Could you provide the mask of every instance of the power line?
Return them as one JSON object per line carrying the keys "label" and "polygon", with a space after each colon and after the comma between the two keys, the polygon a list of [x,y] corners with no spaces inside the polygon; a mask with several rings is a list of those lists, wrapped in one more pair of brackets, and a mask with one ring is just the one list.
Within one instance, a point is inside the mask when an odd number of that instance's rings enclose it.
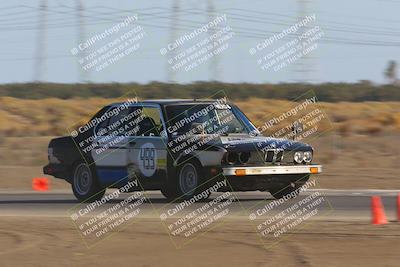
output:
{"label": "power line", "polygon": [[[239,27],[235,27],[237,28],[245,30],[237,33],[247,34],[247,37],[250,37],[249,34],[274,34],[279,33],[279,31],[271,32],[259,30],[253,28]],[[324,30],[341,31],[352,33],[369,34],[380,34],[393,36],[394,34],[398,34],[400,33],[384,32],[365,32],[344,30],[328,28],[327,30],[325,26]],[[166,12],[159,12],[157,13],[152,13],[148,14],[144,13],[139,15],[145,17],[142,21],[146,21],[146,17],[166,19],[171,19],[171,16],[157,16],[157,14],[162,14]],[[77,24],[49,24],[47,28],[60,27],[75,27]],[[109,18],[89,16],[85,15],[85,17],[96,20],[100,20],[104,21],[115,22],[115,20]],[[346,39],[348,40],[366,45],[369,40]],[[181,20],[179,21],[190,23],[197,23],[195,24],[202,23],[198,21],[186,20]],[[269,21],[269,23],[274,24],[289,26],[292,24],[288,23],[277,23]],[[190,9],[185,9],[183,13],[187,13],[191,14],[195,13],[199,14],[199,12],[191,12]],[[52,10],[48,12],[55,12],[63,14],[68,14],[71,12],[62,12]],[[117,10],[120,12],[128,12],[128,11],[112,8],[107,8],[110,9]],[[88,25],[106,24],[104,23],[88,23]],[[382,43],[385,46],[391,45],[390,42]],[[158,27],[160,25],[146,24],[150,26]],[[399,44],[392,42],[395,47]],[[230,18],[238,20],[236,17],[230,17]],[[340,39],[336,37],[336,41],[340,41]],[[240,21],[247,21],[243,19],[239,19]],[[257,20],[250,20],[254,22]],[[13,29],[8,28],[9,31]],[[92,11],[91,13],[97,13]],[[107,14],[106,12],[101,14]],[[194,27],[188,27],[192,29]],[[19,30],[23,30],[20,27]],[[376,43],[372,44],[376,46]],[[257,22],[262,22],[261,20]],[[181,11],[179,13],[183,12]]]}
{"label": "power line", "polygon": [[[399,42],[389,41],[382,41],[355,39],[332,37],[326,37],[320,42],[323,43],[342,44],[351,45],[380,46],[399,46]],[[265,39],[266,35],[279,33],[279,31],[262,31],[256,29],[252,31],[244,27],[236,27],[244,31],[236,30],[237,36],[253,39]],[[147,8],[142,10],[158,10],[161,12],[147,13],[140,14],[144,17],[143,21],[147,21],[149,19],[153,19],[154,17],[162,19],[170,19],[174,16],[159,16],[167,13],[172,9],[160,8]],[[107,17],[89,16],[86,15],[83,17],[88,18],[87,21],[106,21],[99,23],[82,23],[67,25],[61,25],[61,26],[72,27],[76,27],[76,25],[96,25],[119,21],[115,19],[111,19]],[[202,22],[190,20],[182,19],[174,26],[179,30],[189,30],[197,28]],[[61,12],[53,10],[49,10],[46,4],[46,9],[38,8],[33,8],[41,14],[44,13],[47,15],[42,18],[47,18],[47,16],[55,12],[58,14],[73,14],[73,12]],[[101,13],[102,15],[115,14],[120,14],[121,12],[130,12],[128,11],[106,7],[98,7],[100,8],[104,8],[108,10],[113,10],[116,12],[89,12],[95,14]],[[167,25],[141,23],[143,25],[160,29],[169,29]],[[37,36],[46,34],[41,30],[46,23],[47,19],[45,19],[34,28],[41,31]],[[177,13],[184,14],[195,14],[193,13],[201,14],[198,12],[193,12],[192,9],[179,9]],[[234,19],[242,21],[236,15],[236,13]],[[40,50],[39,51],[44,52],[44,44]],[[54,24],[54,26],[60,26],[59,24]],[[259,13],[263,14],[263,12],[255,12]],[[257,19],[257,16],[253,17]]]}
{"label": "power line", "polygon": [[[373,27],[364,28],[336,27],[332,27],[328,25],[321,25],[325,30],[332,31],[350,33],[361,34],[377,36],[387,36],[400,35],[400,31],[393,32],[387,31],[372,31],[371,28]],[[257,17],[253,15],[254,16],[249,16],[238,14],[227,13],[231,19],[235,20],[259,23],[265,24],[265,22],[275,25],[284,26],[290,26],[295,22],[291,21],[279,21]],[[100,15],[106,15],[122,13],[130,13],[131,11],[124,10],[112,8],[107,9],[118,10],[117,12],[107,12],[109,13],[101,12]],[[164,19],[171,19],[171,16],[154,16],[157,14],[162,14],[166,12],[158,12],[160,13],[142,14],[144,17],[149,16]],[[25,24],[16,24],[13,22],[9,24],[3,24],[3,26],[8,25],[23,27],[24,26],[28,26],[33,23],[30,21],[26,21]],[[190,11],[191,9],[181,10],[180,9],[179,13],[185,14],[202,14],[199,12]],[[239,27],[245,30],[250,30],[262,32],[263,31],[252,28]],[[51,10],[53,11],[48,12],[56,12],[60,14],[65,14],[70,15],[70,12],[63,12]],[[46,26],[69,26],[71,25],[50,24]],[[9,28],[8,26],[7,30],[14,30],[16,29],[23,30],[23,28]],[[91,16],[86,16],[86,17],[98,20],[99,18]],[[285,15],[280,15],[286,17],[293,19],[293,17]],[[109,20],[109,18],[102,17],[100,19],[105,20]],[[61,20],[61,22],[71,22],[69,21]],[[248,17],[251,17],[251,19],[243,19]],[[62,6],[65,8],[69,8],[70,7]],[[100,12],[94,12],[98,14]],[[59,19],[54,21],[60,21]],[[358,24],[357,27],[361,27]],[[385,28],[388,29],[393,29],[391,28]],[[266,13],[269,14],[270,12]]]}

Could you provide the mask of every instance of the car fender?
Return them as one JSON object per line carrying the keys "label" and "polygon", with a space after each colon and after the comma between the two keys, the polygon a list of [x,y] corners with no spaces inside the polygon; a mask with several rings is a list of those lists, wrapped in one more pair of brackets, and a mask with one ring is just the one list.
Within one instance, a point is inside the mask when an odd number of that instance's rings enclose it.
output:
{"label": "car fender", "polygon": [[224,155],[227,151],[227,150],[221,147],[217,146],[210,146],[203,150],[196,150],[188,154],[182,153],[174,160],[174,164],[173,164],[175,167],[192,158],[194,158],[200,162],[203,167],[212,166],[219,166],[221,165],[221,161]]}

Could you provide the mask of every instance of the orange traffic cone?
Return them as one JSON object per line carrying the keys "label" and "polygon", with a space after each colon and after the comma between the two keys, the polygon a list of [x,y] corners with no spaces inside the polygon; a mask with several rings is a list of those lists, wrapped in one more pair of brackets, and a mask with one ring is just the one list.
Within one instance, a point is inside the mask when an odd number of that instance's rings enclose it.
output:
{"label": "orange traffic cone", "polygon": [[400,221],[400,192],[397,196],[397,219],[399,223]]}
{"label": "orange traffic cone", "polygon": [[32,181],[32,188],[36,191],[48,191],[49,189],[49,182],[47,178],[33,178]]}
{"label": "orange traffic cone", "polygon": [[381,224],[386,224],[387,222],[387,221],[383,206],[380,196],[372,196],[371,201],[372,220],[372,224],[378,225]]}

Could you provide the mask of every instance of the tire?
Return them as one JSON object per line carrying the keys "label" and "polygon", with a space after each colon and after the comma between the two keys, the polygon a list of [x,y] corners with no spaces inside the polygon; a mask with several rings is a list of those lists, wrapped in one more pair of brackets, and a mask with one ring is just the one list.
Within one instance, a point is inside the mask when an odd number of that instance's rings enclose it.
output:
{"label": "tire", "polygon": [[294,198],[298,196],[300,192],[299,187],[290,187],[288,184],[288,186],[283,188],[277,189],[272,189],[269,191],[272,196],[276,199],[280,199],[286,196],[288,198]]}
{"label": "tire", "polygon": [[171,190],[166,187],[165,187],[161,189],[161,192],[164,197],[170,201],[174,200],[175,196],[172,191],[173,190]]}
{"label": "tire", "polygon": [[[170,200],[186,200],[191,198],[196,194],[201,192],[201,188],[198,187],[204,182],[202,168],[201,164],[194,160],[190,160],[178,167],[176,174],[161,191],[166,198]],[[206,199],[211,195],[208,192],[207,196],[202,198],[202,200]]]}
{"label": "tire", "polygon": [[196,165],[192,162],[186,162],[188,163],[184,163],[182,167],[178,169],[178,178],[177,176],[178,182],[178,194],[184,197],[185,198],[189,198],[195,194],[195,191],[197,187],[198,187],[200,183],[199,179],[199,171]]}
{"label": "tire", "polygon": [[84,202],[93,202],[99,200],[103,197],[105,193],[105,189],[100,186],[96,175],[86,163],[80,162],[76,164],[73,170],[73,174],[71,184],[72,190],[75,196],[79,201]]}

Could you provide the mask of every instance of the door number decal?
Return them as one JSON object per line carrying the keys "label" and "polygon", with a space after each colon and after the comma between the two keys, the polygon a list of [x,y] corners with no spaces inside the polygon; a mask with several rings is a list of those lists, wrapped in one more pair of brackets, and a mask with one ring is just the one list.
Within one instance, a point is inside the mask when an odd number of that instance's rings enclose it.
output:
{"label": "door number decal", "polygon": [[157,168],[157,151],[153,144],[151,143],[144,143],[140,148],[138,159],[140,170],[144,176],[148,177],[153,176]]}
{"label": "door number decal", "polygon": [[143,168],[147,170],[147,169],[151,169],[151,170],[155,168],[155,149],[153,148],[141,148],[140,151],[140,158],[142,162]]}

